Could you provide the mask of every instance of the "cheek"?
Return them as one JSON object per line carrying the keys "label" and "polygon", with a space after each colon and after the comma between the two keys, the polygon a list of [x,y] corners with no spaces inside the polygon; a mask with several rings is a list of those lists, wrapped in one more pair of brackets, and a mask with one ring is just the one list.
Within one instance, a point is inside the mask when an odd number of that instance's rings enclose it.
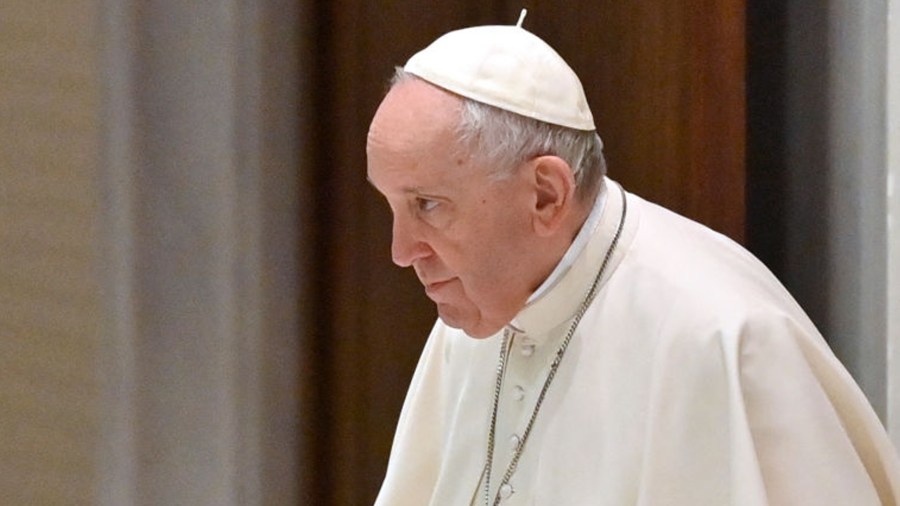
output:
{"label": "cheek", "polygon": [[493,243],[492,247],[496,255],[506,254],[497,260],[503,262],[512,261],[528,252],[522,248],[528,247],[530,235],[530,223],[526,213],[510,208],[506,208],[495,214],[489,219],[482,220],[487,229],[482,235],[490,237]]}
{"label": "cheek", "polygon": [[529,224],[527,213],[521,209],[521,203],[516,202],[509,196],[501,194],[495,197],[481,196],[475,205],[468,207],[471,211],[456,221],[447,229],[434,233],[430,241],[438,257],[459,275],[468,278],[466,283],[472,290],[477,286],[480,291],[498,291],[501,287],[491,286],[505,281],[516,272],[528,250]]}
{"label": "cheek", "polygon": [[485,297],[489,295],[494,296],[504,293],[514,285],[516,280],[520,275],[527,251],[523,250],[522,233],[510,227],[497,230],[487,230],[474,245],[462,251],[465,256],[465,267],[468,271],[469,283],[474,295]]}

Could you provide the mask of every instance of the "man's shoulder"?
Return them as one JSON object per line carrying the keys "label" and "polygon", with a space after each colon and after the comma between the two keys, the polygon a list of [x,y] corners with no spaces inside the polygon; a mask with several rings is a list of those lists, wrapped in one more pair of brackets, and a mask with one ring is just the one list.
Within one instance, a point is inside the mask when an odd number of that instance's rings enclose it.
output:
{"label": "man's shoulder", "polygon": [[653,328],[664,329],[670,338],[704,340],[718,336],[746,334],[746,329],[764,326],[793,325],[805,332],[818,333],[798,304],[769,269],[738,243],[700,224],[652,203],[637,199],[640,210],[640,223],[623,261],[609,282],[606,303],[614,306],[622,317],[652,321]]}
{"label": "man's shoulder", "polygon": [[648,290],[684,303],[700,305],[699,310],[752,310],[761,306],[796,305],[781,283],[768,268],[751,253],[732,239],[701,224],[647,201],[639,200],[641,208],[640,223],[623,262],[620,274],[631,284],[638,283]]}

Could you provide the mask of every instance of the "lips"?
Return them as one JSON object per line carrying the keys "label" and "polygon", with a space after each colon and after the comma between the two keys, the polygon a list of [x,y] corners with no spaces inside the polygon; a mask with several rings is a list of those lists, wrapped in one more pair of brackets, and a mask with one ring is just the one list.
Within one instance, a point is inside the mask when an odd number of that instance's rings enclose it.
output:
{"label": "lips", "polygon": [[438,294],[444,288],[450,284],[455,278],[445,280],[425,283],[425,291],[428,296],[432,296]]}

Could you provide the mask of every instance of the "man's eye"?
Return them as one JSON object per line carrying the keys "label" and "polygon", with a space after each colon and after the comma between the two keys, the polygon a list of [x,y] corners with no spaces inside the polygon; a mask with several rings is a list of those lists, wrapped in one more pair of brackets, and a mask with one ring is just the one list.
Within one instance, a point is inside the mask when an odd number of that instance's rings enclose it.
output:
{"label": "man's eye", "polygon": [[417,198],[416,201],[418,210],[422,212],[427,212],[432,210],[438,206],[438,202],[434,200],[423,198]]}

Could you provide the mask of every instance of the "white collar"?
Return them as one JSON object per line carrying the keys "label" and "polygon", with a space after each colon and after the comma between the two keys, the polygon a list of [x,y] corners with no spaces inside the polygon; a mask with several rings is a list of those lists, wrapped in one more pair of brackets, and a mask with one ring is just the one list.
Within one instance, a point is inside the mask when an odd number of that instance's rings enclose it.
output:
{"label": "white collar", "polygon": [[529,304],[538,299],[555,285],[564,274],[569,270],[586,246],[589,239],[599,223],[606,201],[607,189],[605,183],[596,197],[592,209],[575,238],[564,255],[551,273],[539,287],[527,299],[526,304]]}
{"label": "white collar", "polygon": [[[599,218],[595,223],[586,221],[579,233],[584,233],[587,238],[586,242],[575,255],[567,267],[563,267],[557,280],[548,282],[546,288],[538,289],[538,296],[530,300],[508,325],[514,330],[526,334],[538,344],[551,337],[548,332],[572,317],[578,308],[578,302],[582,300],[597,274],[597,270],[608,254],[614,237],[622,221],[626,195],[614,181],[606,178],[605,202],[596,202],[592,214],[596,212]],[[623,229],[617,247],[612,253],[607,270],[600,282],[597,290],[602,290],[606,282],[614,273],[628,248],[640,221],[640,207],[629,208],[629,215],[622,225]]]}

